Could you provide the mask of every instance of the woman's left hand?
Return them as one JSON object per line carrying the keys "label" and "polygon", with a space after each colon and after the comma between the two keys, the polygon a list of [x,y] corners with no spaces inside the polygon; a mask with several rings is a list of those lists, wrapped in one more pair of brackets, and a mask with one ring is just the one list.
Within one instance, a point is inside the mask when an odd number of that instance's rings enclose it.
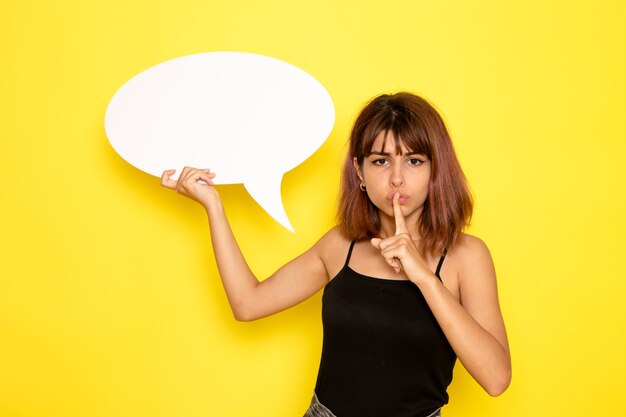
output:
{"label": "woman's left hand", "polygon": [[409,279],[416,284],[430,276],[435,276],[429,268],[426,262],[420,254],[406,226],[404,215],[402,214],[401,207],[399,200],[399,193],[396,193],[392,200],[396,230],[395,235],[384,239],[378,238],[371,239],[371,244],[376,248],[380,250],[387,263],[399,274],[402,269]]}

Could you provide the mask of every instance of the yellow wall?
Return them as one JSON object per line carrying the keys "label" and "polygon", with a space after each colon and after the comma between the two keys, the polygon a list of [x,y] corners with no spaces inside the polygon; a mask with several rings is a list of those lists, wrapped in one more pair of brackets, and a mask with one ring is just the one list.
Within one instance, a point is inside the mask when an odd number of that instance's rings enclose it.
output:
{"label": "yellow wall", "polygon": [[109,147],[102,125],[107,102],[122,84],[142,70],[174,57],[205,51],[233,50],[266,54],[297,65],[323,82],[335,101],[337,120],[330,138],[315,155],[285,176],[282,188],[286,209],[297,232],[291,235],[254,204],[241,185],[220,187],[236,235],[253,269],[263,277],[311,245],[333,222],[339,167],[350,123],[364,101],[377,93],[406,89],[425,95],[439,107],[446,118],[477,201],[471,233],[481,236],[492,249],[499,277],[500,294],[513,354],[514,376],[510,389],[498,399],[489,398],[458,364],[445,417],[626,415],[625,389],[626,361],[626,267],[624,261],[626,226],[626,6],[622,0],[583,2],[530,0],[526,2],[346,1],[124,1],[32,0],[0,3],[0,168],[2,172],[0,238],[0,415],[8,417],[55,416],[186,416],[299,416],[304,412],[313,390],[321,346],[320,295],[285,313],[253,323],[237,323],[232,318],[216,272],[202,208],[158,186],[158,181],[127,164]]}

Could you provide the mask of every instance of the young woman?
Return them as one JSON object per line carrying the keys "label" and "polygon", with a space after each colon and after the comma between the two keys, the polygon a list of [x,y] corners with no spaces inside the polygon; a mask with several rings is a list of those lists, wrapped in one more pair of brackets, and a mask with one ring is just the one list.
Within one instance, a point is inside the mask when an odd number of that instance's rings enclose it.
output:
{"label": "young woman", "polygon": [[234,238],[212,180],[216,175],[207,169],[184,168],[177,181],[170,179],[175,170],[164,171],[161,184],[200,203],[207,212],[217,265],[235,318],[244,321],[255,320],[289,308],[324,288],[322,313],[324,336],[321,362],[313,399],[305,416],[335,417],[416,417],[439,416],[441,407],[448,402],[447,389],[457,357],[478,383],[491,395],[499,395],[508,387],[511,377],[510,353],[498,300],[494,267],[487,246],[478,238],[462,233],[472,213],[472,203],[464,176],[442,118],[426,100],[409,93],[377,96],[361,111],[351,133],[349,150],[343,169],[338,225],[323,236],[314,246],[261,282],[252,274]]}

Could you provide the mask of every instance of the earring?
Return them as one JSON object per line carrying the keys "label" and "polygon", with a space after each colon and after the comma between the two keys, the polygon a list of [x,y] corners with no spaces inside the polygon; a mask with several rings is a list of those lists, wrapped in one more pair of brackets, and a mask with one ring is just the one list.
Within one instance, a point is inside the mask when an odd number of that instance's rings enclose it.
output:
{"label": "earring", "polygon": [[364,192],[366,191],[366,187],[364,183],[362,181],[359,186],[360,190]]}

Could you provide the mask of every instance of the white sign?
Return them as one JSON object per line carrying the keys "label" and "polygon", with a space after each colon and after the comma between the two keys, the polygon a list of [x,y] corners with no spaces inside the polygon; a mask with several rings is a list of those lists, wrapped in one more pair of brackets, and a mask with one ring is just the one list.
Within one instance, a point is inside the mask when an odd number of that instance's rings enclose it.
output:
{"label": "white sign", "polygon": [[292,65],[274,58],[256,54],[236,52],[211,52],[176,58],[147,69],[124,84],[111,99],[105,115],[105,128],[109,141],[117,153],[129,163],[147,173],[160,177],[164,170],[175,168],[179,174],[184,166],[207,168],[216,173],[214,184],[231,184],[242,183],[253,198],[277,221],[289,230],[293,230],[282,204],[280,188],[283,174],[303,162],[321,146],[332,130],[335,114],[332,99],[323,86],[309,74]]}

